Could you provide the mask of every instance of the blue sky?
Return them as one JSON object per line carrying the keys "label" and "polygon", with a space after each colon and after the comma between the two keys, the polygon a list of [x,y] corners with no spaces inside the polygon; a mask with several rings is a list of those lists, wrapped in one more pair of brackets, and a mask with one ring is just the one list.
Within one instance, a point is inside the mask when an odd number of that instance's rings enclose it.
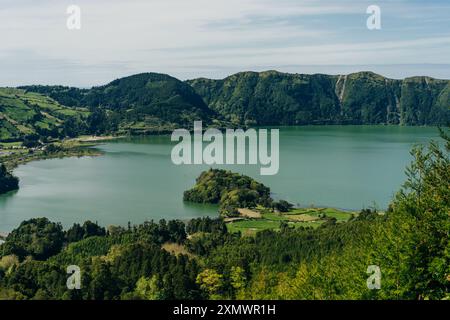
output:
{"label": "blue sky", "polygon": [[[116,78],[140,72],[163,72],[182,79],[200,77],[221,78],[236,72],[248,70],[260,71],[274,69],[286,72],[339,74],[363,70],[371,70],[392,78],[401,78],[416,75],[424,75],[450,79],[450,1],[391,0],[387,1],[343,0],[330,1],[300,0],[123,0],[0,0],[0,86],[14,86],[28,84],[60,84],[86,87],[106,83]],[[81,30],[68,30],[66,9],[71,3],[81,7]],[[370,5],[378,5],[381,10],[381,30],[368,30],[366,26],[367,15],[366,8]]]}

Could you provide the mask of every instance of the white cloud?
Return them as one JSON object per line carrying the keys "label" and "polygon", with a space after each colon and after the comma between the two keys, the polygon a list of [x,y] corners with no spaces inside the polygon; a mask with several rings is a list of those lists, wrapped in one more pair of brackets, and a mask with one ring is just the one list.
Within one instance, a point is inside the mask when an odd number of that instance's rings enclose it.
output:
{"label": "white cloud", "polygon": [[[87,0],[72,0],[20,1],[0,0],[0,33],[2,37],[0,44],[0,68],[9,70],[12,64],[16,67],[15,76],[0,74],[0,84],[6,84],[6,80],[48,82],[50,75],[45,68],[53,70],[52,81],[57,81],[59,72],[61,81],[68,81],[67,72],[77,79],[73,84],[88,85],[123,72],[160,71],[180,76],[197,68],[216,71],[218,67],[241,70],[256,66],[348,64],[371,64],[375,62],[388,64],[409,63],[417,64],[430,63],[447,63],[450,53],[449,30],[436,30],[434,35],[415,37],[410,33],[401,31],[417,27],[418,23],[383,30],[376,34],[364,31],[367,1],[257,0],[139,0],[132,1],[110,0],[91,1]],[[82,12],[82,28],[79,32],[66,30],[66,7],[71,4],[80,5]],[[396,14],[408,20],[420,11],[417,5],[404,12],[405,2],[386,2],[386,9],[382,14]],[[355,25],[343,27],[340,22],[347,23],[348,17],[355,17]],[[446,18],[438,10],[427,11],[435,18]],[[28,74],[30,69],[35,70],[34,74]],[[102,75],[96,77],[94,71]]]}

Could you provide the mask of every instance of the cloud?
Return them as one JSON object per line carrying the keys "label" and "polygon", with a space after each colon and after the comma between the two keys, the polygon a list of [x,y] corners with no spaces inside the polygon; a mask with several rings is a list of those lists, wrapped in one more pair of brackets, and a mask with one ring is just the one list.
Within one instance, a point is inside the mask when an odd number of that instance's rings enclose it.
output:
{"label": "cloud", "polygon": [[[2,0],[0,11],[0,31],[2,38],[0,49],[1,85],[21,82],[66,82],[86,86],[126,73],[149,71],[167,72],[180,77],[191,76],[198,67],[198,76],[222,75],[227,70],[246,70],[255,66],[275,68],[290,65],[339,65],[408,64],[447,63],[450,54],[448,12],[450,5],[442,2],[431,5],[424,1],[378,1],[382,9],[383,30],[371,32],[365,28],[366,8],[371,1],[357,0],[327,1],[299,0],[138,0],[131,1],[113,0],[60,0],[20,1]],[[82,30],[69,32],[66,27],[66,7],[75,3],[82,9]],[[8,74],[3,70],[10,70],[13,64],[15,74]]]}

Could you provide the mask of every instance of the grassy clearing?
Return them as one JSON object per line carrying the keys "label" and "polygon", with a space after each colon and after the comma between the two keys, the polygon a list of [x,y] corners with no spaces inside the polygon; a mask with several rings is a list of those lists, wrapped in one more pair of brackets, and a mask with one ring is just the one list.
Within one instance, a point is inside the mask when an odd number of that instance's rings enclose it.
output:
{"label": "grassy clearing", "polygon": [[245,208],[237,208],[238,211],[242,217],[253,218],[257,218],[257,219],[262,217],[261,213],[260,212]]}
{"label": "grassy clearing", "polygon": [[290,221],[305,222],[309,222],[319,220],[320,218],[316,216],[314,216],[307,214],[300,214],[298,215],[289,215],[289,219]]}
{"label": "grassy clearing", "polygon": [[347,221],[355,212],[346,211],[334,208],[296,208],[286,214],[290,216],[301,215],[308,215],[312,217],[320,218],[327,217],[333,217],[337,219],[339,221]]}
{"label": "grassy clearing", "polygon": [[[348,221],[349,218],[356,213],[333,208],[295,208],[286,213],[274,212],[266,208],[258,207],[252,210],[246,209],[239,209],[241,214],[240,220],[236,221],[230,220],[227,225],[229,232],[240,232],[244,235],[254,235],[256,232],[264,230],[280,230],[280,222],[286,222],[290,226],[295,228],[306,227],[316,228],[324,223],[326,219],[331,217],[336,218],[338,223]],[[243,210],[248,210],[259,214],[259,219],[257,216],[253,215],[250,219],[241,212]]]}
{"label": "grassy clearing", "polygon": [[279,230],[280,225],[280,221],[274,221],[263,219],[258,219],[256,220],[245,220],[233,222],[227,224],[228,231],[233,233],[239,231],[243,234],[253,234],[259,231],[268,229],[275,230]]}
{"label": "grassy clearing", "polygon": [[310,227],[315,229],[316,228],[322,225],[325,222],[322,220],[318,220],[314,221],[308,221],[299,223],[289,222],[289,225],[294,227],[295,228],[299,228],[301,227],[308,228]]}
{"label": "grassy clearing", "polygon": [[169,242],[162,244],[162,249],[163,249],[171,254],[178,256],[179,254],[186,255],[192,257],[193,257],[193,254],[189,252],[188,251],[183,245],[175,243]]}

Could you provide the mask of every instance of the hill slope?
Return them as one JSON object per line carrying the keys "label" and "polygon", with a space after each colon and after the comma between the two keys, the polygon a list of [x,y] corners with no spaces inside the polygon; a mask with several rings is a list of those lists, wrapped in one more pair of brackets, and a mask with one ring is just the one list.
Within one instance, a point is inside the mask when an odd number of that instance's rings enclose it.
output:
{"label": "hill slope", "polygon": [[38,135],[41,136],[50,136],[57,137],[64,134],[64,123],[69,119],[83,121],[89,114],[88,110],[80,108],[69,108],[62,105],[49,97],[37,93],[27,92],[21,89],[5,88],[0,88],[0,141],[9,141],[20,140],[28,136]]}
{"label": "hill slope", "polygon": [[209,124],[216,113],[209,109],[200,96],[187,84],[177,79],[167,75],[154,73],[143,73],[115,80],[106,85],[89,89],[81,89],[56,86],[35,86],[23,87],[28,90],[46,94],[62,103],[63,102],[72,107],[88,107],[93,111],[100,109],[106,110],[107,116],[104,121],[117,122],[117,129],[123,131],[130,131],[134,133],[146,133],[163,130],[170,130],[177,127],[192,127],[193,120],[202,120]]}
{"label": "hill slope", "polygon": [[389,79],[371,72],[362,72],[338,76],[318,74],[310,75],[281,73],[276,71],[260,72],[244,72],[233,75],[222,80],[196,79],[183,82],[168,75],[153,73],[143,73],[115,80],[106,85],[89,89],[82,89],[58,86],[30,86],[22,88],[30,92],[37,92],[48,96],[62,105],[74,108],[86,107],[93,113],[87,121],[88,133],[98,134],[107,132],[138,133],[166,132],[178,127],[192,127],[193,120],[202,120],[207,124],[224,119],[238,125],[357,124],[444,125],[450,123],[450,81],[433,79],[428,77],[415,77],[402,80]]}
{"label": "hill slope", "polygon": [[6,169],[4,165],[0,163],[0,194],[1,194],[14,190],[18,189],[19,185],[19,179],[10,174]]}
{"label": "hill slope", "polygon": [[428,77],[416,77],[399,80],[389,79],[371,72],[360,72],[343,76],[335,76],[318,74],[310,75],[281,73],[276,71],[257,72],[244,72],[233,75],[222,80],[213,80],[202,78],[187,81],[211,108],[233,122],[262,125],[325,124],[393,124],[416,125],[443,125],[450,123],[450,81],[433,79]]}

